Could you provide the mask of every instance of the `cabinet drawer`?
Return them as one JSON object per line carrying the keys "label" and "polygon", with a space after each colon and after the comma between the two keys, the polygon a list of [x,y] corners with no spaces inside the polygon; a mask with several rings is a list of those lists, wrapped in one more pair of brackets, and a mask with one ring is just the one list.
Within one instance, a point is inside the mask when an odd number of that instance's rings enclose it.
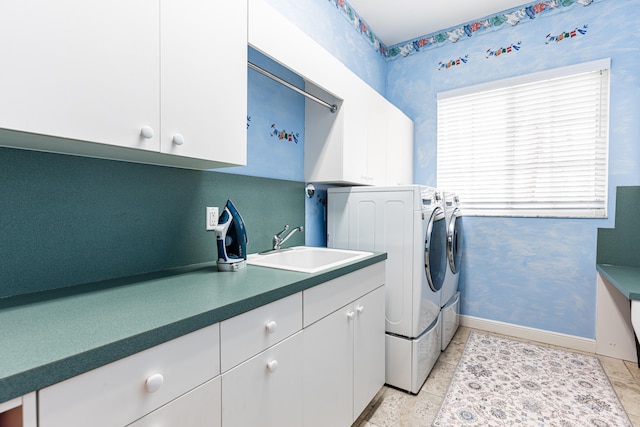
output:
{"label": "cabinet drawer", "polygon": [[221,322],[221,370],[224,372],[302,329],[302,294],[298,293]]}
{"label": "cabinet drawer", "polygon": [[304,327],[308,326],[340,308],[384,284],[385,274],[385,262],[380,262],[329,281],[325,283],[303,291],[303,301]]}
{"label": "cabinet drawer", "polygon": [[[88,372],[43,389],[39,391],[39,427],[58,426],[76,426],[109,427],[128,424],[209,380],[219,374],[219,324],[215,324]],[[160,386],[153,392],[153,384]]]}
{"label": "cabinet drawer", "polygon": [[221,423],[221,376],[215,378],[151,413],[137,421],[129,425],[129,427],[172,427],[176,426],[185,427],[220,427]]}

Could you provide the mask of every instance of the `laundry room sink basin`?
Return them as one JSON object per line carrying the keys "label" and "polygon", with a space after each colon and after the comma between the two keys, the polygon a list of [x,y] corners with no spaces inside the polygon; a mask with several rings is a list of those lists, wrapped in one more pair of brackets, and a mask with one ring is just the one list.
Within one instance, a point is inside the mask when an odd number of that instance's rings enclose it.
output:
{"label": "laundry room sink basin", "polygon": [[299,246],[297,247],[287,248],[262,254],[250,254],[247,259],[247,263],[251,265],[308,273],[315,273],[326,269],[333,268],[370,256],[372,252],[367,252],[317,247]]}

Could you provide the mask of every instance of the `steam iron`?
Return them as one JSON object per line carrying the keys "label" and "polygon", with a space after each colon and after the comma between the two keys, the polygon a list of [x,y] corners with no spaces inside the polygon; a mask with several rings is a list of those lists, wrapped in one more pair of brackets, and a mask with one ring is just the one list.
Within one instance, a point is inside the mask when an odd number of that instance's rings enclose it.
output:
{"label": "steam iron", "polygon": [[246,267],[246,260],[247,256],[246,251],[247,236],[243,219],[233,203],[229,199],[219,218],[218,224],[214,229],[216,236],[218,255],[217,265],[219,271],[236,271]]}

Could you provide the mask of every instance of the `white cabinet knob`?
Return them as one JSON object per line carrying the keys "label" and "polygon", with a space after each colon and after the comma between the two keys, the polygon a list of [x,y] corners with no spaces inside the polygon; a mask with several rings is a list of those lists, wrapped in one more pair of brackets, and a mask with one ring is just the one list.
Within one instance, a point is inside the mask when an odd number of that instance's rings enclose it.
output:
{"label": "white cabinet knob", "polygon": [[356,309],[356,310],[358,314],[362,314],[364,311],[364,306],[358,306]]}
{"label": "white cabinet knob", "polygon": [[141,136],[146,139],[150,139],[153,138],[154,134],[153,128],[152,128],[149,126],[143,126],[141,129]]}
{"label": "white cabinet knob", "polygon": [[265,328],[268,333],[275,333],[277,329],[277,325],[276,321],[270,321],[266,323]]}
{"label": "white cabinet knob", "polygon": [[278,362],[277,360],[273,360],[269,362],[268,362],[266,367],[269,372],[274,373],[278,368]]}
{"label": "white cabinet knob", "polygon": [[164,381],[163,375],[159,374],[154,374],[147,378],[145,385],[147,392],[152,393],[153,393],[160,389]]}
{"label": "white cabinet knob", "polygon": [[173,137],[173,144],[178,145],[183,145],[184,143],[184,137],[180,134],[175,134]]}
{"label": "white cabinet knob", "polygon": [[346,315],[349,320],[353,319],[355,314],[353,311],[348,311]]}

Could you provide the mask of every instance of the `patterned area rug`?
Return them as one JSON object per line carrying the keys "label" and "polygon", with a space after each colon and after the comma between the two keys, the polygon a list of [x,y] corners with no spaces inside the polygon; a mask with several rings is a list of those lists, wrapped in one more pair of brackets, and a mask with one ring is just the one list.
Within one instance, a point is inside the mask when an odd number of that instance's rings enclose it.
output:
{"label": "patterned area rug", "polygon": [[594,357],[507,339],[491,335],[471,332],[447,393],[433,425],[440,427],[457,426],[556,426],[561,427],[576,426],[616,426],[633,427],[616,395],[598,359]]}

